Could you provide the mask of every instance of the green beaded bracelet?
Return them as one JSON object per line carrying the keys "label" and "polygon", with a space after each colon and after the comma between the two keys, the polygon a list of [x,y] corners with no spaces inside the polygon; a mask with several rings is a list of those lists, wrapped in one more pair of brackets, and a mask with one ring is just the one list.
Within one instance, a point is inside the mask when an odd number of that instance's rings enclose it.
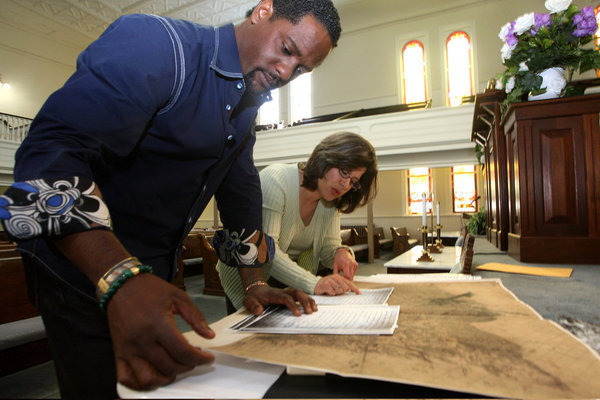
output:
{"label": "green beaded bracelet", "polygon": [[116,292],[123,284],[126,280],[136,275],[147,272],[152,273],[152,267],[145,265],[140,265],[135,267],[128,269],[121,274],[110,286],[106,292],[102,297],[99,302],[100,309],[104,312],[106,312],[108,304],[111,299]]}

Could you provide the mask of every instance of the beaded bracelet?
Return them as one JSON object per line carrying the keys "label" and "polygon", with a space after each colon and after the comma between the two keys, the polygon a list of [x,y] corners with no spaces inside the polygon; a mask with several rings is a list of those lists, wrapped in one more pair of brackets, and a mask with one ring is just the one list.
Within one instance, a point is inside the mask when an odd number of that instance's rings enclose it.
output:
{"label": "beaded bracelet", "polygon": [[116,279],[112,283],[108,289],[101,298],[99,302],[100,309],[104,312],[106,312],[108,303],[111,299],[115,293],[123,284],[126,280],[136,275],[147,272],[152,272],[152,268],[147,265],[140,265],[128,269],[124,272]]}
{"label": "beaded bracelet", "polygon": [[255,281],[246,286],[245,291],[245,293],[249,293],[247,292],[252,288],[256,286],[268,286],[267,282],[266,282],[262,280],[258,280],[256,281]]}

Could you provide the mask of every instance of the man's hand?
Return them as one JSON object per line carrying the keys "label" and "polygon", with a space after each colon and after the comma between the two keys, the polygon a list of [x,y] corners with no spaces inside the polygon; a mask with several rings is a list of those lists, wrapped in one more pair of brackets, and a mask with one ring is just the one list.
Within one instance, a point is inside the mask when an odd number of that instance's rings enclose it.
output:
{"label": "man's hand", "polygon": [[334,274],[343,273],[344,277],[349,280],[352,281],[358,269],[358,264],[352,255],[347,249],[343,248],[339,248],[336,252],[333,264],[333,270]]}
{"label": "man's hand", "polygon": [[170,383],[175,380],[177,375],[190,370],[199,364],[212,363],[215,357],[210,353],[189,344],[175,324],[174,315],[179,314],[202,337],[210,339],[216,335],[209,327],[203,315],[195,306],[187,294],[169,283],[151,274],[147,273],[135,276],[129,279],[118,289],[108,305],[107,316],[114,349],[118,382],[136,390],[147,390]]}
{"label": "man's hand", "polygon": [[264,310],[264,306],[272,304],[284,304],[295,316],[300,316],[301,312],[296,302],[299,302],[306,314],[313,314],[311,313],[318,310],[314,299],[303,292],[299,290],[290,288],[282,289],[275,288],[263,285],[259,285],[249,289],[245,296],[243,304],[246,308],[256,315],[260,315]]}
{"label": "man's hand", "polygon": [[343,294],[349,291],[351,291],[357,294],[361,293],[359,289],[353,282],[338,274],[334,273],[335,274],[328,275],[319,279],[316,286],[314,291],[316,295],[328,295],[332,296],[339,295]]}

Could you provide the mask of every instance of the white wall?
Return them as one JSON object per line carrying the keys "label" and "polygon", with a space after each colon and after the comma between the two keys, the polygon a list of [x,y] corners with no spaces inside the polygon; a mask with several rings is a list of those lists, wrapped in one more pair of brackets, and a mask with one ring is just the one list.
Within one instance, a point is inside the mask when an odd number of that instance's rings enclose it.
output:
{"label": "white wall", "polygon": [[[43,103],[50,94],[61,86],[74,71],[76,63],[76,57],[93,38],[81,38],[80,34],[61,33],[54,22],[39,15],[26,12],[11,2],[5,1],[0,1],[0,75],[12,85],[10,91],[0,90],[0,112],[30,118],[34,117]],[[25,26],[34,27],[35,31],[22,28]]]}
{"label": "white wall", "polygon": [[[341,2],[339,9],[343,30],[338,46],[313,75],[314,115],[396,104],[400,102],[398,48],[407,41],[414,38],[422,39],[426,47],[426,59],[428,70],[429,91],[435,107],[445,106],[444,45],[447,34],[456,29],[464,29],[473,39],[476,92],[482,92],[488,80],[502,70],[500,55],[501,42],[497,35],[502,25],[526,12],[545,12],[544,0],[428,0],[419,2],[411,0],[358,0]],[[74,70],[77,56],[94,38],[59,33],[52,21],[38,15],[33,22],[30,14],[22,15],[27,21],[19,20],[19,7],[11,2],[0,1],[0,74],[14,86],[9,94],[0,90],[0,112],[32,118],[51,92],[59,88]],[[590,0],[578,0],[573,2],[580,7],[594,5],[599,2]],[[24,25],[36,27],[36,33],[23,29]],[[12,19],[5,18],[10,10]],[[282,97],[287,95],[284,89]]]}
{"label": "white wall", "polygon": [[[498,36],[501,26],[527,12],[547,12],[543,0],[431,0],[410,2],[393,0],[364,0],[351,3],[340,9],[343,31],[339,44],[325,61],[313,74],[314,114],[318,115],[363,108],[386,106],[402,102],[399,84],[399,48],[411,39],[419,39],[424,43],[428,73],[428,91],[434,107],[445,107],[446,83],[444,65],[445,61],[444,50],[446,37],[455,30],[464,30],[473,40],[475,92],[483,92],[489,79],[503,70],[500,55],[502,43]],[[598,1],[582,0],[573,2],[580,7],[598,5]],[[591,77],[593,72],[585,75]]]}

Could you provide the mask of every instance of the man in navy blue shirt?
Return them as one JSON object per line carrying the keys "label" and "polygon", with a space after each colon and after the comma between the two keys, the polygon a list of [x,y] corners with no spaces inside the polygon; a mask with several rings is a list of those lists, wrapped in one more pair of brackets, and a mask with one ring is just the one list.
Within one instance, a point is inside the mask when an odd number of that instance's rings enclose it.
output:
{"label": "man in navy blue shirt", "polygon": [[34,120],[29,134],[16,154],[15,183],[0,199],[0,217],[7,233],[20,242],[30,291],[45,323],[63,398],[117,397],[116,380],[135,389],[147,389],[173,381],[176,375],[213,360],[212,354],[190,345],[176,328],[173,314],[180,314],[200,336],[211,338],[215,335],[187,294],[168,283],[176,274],[176,263],[183,240],[214,194],[225,229],[217,235],[218,256],[238,267],[246,288],[246,307],[259,314],[265,304],[280,303],[299,315],[298,300],[307,314],[317,309],[311,298],[294,289],[279,290],[266,285],[260,266],[272,258],[273,240],[261,232],[261,188],[251,152],[255,141],[253,126],[258,107],[269,98],[269,90],[285,85],[299,75],[317,67],[337,44],[341,31],[338,14],[330,0],[261,0],[243,23],[215,28],[151,15],[129,15],[118,19],[78,57],[77,70],[64,86],[50,96]]}

